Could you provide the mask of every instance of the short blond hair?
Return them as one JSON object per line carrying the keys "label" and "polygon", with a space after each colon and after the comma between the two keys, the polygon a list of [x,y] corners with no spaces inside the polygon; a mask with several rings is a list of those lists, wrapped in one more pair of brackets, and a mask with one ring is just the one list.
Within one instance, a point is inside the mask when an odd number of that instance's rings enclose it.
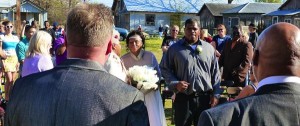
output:
{"label": "short blond hair", "polygon": [[49,50],[51,46],[52,38],[50,34],[44,31],[39,31],[35,33],[30,40],[30,42],[26,55],[28,57],[33,57],[33,56],[38,54],[45,55],[49,55],[50,57],[50,53]]}
{"label": "short blond hair", "polygon": [[66,28],[67,34],[67,39],[68,45],[87,47],[91,47],[102,46],[110,39],[112,35],[113,25],[113,18],[111,10],[107,7],[102,4],[80,4],[76,6],[69,12],[67,19],[67,24]]}

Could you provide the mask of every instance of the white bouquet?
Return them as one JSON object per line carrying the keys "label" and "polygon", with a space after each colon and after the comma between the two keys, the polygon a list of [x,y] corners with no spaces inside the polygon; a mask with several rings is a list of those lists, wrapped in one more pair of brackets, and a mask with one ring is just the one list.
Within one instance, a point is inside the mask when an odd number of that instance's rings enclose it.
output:
{"label": "white bouquet", "polygon": [[129,76],[131,81],[131,85],[135,87],[145,94],[149,93],[150,91],[155,90],[158,88],[158,85],[155,83],[159,81],[159,79],[156,74],[158,72],[151,67],[145,66],[134,66],[130,68],[129,68],[128,72],[128,76]]}

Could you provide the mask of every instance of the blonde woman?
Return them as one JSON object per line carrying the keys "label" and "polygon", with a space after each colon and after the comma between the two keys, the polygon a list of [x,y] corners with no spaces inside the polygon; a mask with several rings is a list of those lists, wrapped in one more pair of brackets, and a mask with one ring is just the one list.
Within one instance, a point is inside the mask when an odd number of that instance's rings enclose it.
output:
{"label": "blonde woman", "polygon": [[51,56],[49,50],[51,47],[52,38],[50,34],[44,31],[38,31],[38,32],[34,34],[30,41],[30,43],[23,66],[22,71],[22,76],[24,77],[31,74],[40,72],[48,70],[53,68],[53,64],[51,58]]}
{"label": "blonde woman", "polygon": [[14,28],[13,24],[9,21],[4,21],[2,24],[4,25],[4,29],[5,31],[3,35],[0,35],[0,45],[2,50],[0,51],[4,69],[6,81],[5,86],[5,100],[9,100],[9,95],[11,88],[13,85],[13,83],[17,76],[18,66],[18,61],[15,49],[19,41],[20,41],[18,37],[12,34]]}

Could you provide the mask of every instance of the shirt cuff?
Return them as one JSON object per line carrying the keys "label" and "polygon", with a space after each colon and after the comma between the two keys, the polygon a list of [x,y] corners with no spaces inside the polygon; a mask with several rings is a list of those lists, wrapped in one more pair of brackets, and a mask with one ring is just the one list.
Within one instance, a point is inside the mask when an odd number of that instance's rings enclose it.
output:
{"label": "shirt cuff", "polygon": [[180,82],[178,81],[171,81],[169,85],[168,84],[168,88],[176,93],[178,92],[178,91],[176,87],[176,85]]}

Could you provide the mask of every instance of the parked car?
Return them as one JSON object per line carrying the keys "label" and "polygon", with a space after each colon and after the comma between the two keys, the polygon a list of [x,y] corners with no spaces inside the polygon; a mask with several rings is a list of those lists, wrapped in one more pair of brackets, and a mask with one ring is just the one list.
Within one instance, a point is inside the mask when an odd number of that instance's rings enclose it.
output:
{"label": "parked car", "polygon": [[127,29],[123,28],[115,27],[115,31],[116,29],[120,34],[120,40],[124,41],[126,38],[128,34],[129,33]]}

